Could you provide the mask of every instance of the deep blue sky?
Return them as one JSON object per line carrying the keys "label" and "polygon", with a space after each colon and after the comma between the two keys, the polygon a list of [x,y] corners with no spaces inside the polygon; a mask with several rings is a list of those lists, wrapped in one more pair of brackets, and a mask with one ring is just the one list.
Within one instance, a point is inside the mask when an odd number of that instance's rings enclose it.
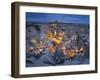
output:
{"label": "deep blue sky", "polygon": [[57,14],[53,13],[55,14],[51,13],[36,13],[30,12],[26,12],[26,21],[29,22],[50,22],[57,21],[65,23],[76,23],[89,24],[89,15],[81,15],[67,14]]}

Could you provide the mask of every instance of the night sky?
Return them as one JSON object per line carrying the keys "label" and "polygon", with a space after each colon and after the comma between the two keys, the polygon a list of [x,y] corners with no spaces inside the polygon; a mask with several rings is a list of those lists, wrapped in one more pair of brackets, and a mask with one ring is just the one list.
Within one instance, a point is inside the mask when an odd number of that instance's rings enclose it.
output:
{"label": "night sky", "polygon": [[26,12],[26,22],[51,22],[58,21],[64,23],[76,23],[85,24],[89,24],[89,15],[81,15],[67,14],[62,14],[48,13],[36,13],[30,12]]}

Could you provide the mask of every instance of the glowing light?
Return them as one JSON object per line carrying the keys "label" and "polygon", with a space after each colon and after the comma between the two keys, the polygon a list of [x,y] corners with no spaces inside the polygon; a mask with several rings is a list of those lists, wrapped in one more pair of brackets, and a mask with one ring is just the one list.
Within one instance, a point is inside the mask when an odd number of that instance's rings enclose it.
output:
{"label": "glowing light", "polygon": [[53,37],[52,33],[50,31],[48,34],[48,38],[50,41]]}
{"label": "glowing light", "polygon": [[36,43],[36,40],[34,39],[31,40],[32,43]]}
{"label": "glowing light", "polygon": [[70,50],[69,55],[70,57],[74,57],[75,55],[75,50]]}
{"label": "glowing light", "polygon": [[81,46],[80,51],[83,51],[83,48]]}
{"label": "glowing light", "polygon": [[58,33],[55,31],[54,34],[55,35]]}

